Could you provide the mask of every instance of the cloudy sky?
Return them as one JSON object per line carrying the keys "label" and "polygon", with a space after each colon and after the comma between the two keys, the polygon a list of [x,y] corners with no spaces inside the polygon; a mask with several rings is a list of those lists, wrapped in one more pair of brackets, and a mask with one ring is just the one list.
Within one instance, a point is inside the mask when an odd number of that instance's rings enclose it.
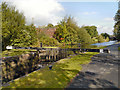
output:
{"label": "cloudy sky", "polygon": [[27,25],[28,24],[29,24],[33,21],[36,26],[39,26],[46,25],[49,23],[51,23],[55,25],[61,20],[62,20],[64,16],[69,15],[71,15],[76,21],[79,26],[86,25],[94,25],[98,27],[98,32],[101,33],[106,32],[110,34],[112,34],[113,28],[115,21],[114,23],[113,17],[114,17],[116,12],[117,12],[118,7],[117,0],[3,0],[9,2],[13,5],[21,12],[23,12],[26,18]]}

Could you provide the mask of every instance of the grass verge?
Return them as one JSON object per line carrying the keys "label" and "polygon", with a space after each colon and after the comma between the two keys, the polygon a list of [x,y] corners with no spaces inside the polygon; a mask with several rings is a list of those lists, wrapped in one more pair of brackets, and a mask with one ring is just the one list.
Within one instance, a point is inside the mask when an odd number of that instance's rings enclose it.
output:
{"label": "grass verge", "polygon": [[17,79],[10,83],[10,85],[6,87],[1,87],[4,88],[65,88],[72,78],[74,78],[78,72],[82,69],[81,64],[87,64],[91,61],[91,57],[96,54],[97,54],[99,53],[91,52],[86,52],[88,53],[77,55],[78,56],[73,56],[69,59],[63,59],[55,63],[54,63],[52,71],[51,69],[50,71],[47,65],[46,67],[39,70],[31,73],[32,74],[28,74],[28,76]]}
{"label": "grass verge", "polygon": [[[2,52],[2,57],[13,56],[24,54],[30,53],[32,51],[37,51],[32,49],[31,50],[29,49],[12,49],[10,50],[6,50]],[[100,47],[90,48],[93,49],[101,49],[106,48],[106,46],[102,46]],[[42,47],[45,48],[59,48],[57,47],[49,47],[45,46],[47,47]]]}
{"label": "grass verge", "polygon": [[[37,51],[33,49],[12,49],[10,50],[6,50],[2,52],[2,57],[13,56],[24,54],[30,53],[32,51]],[[45,48],[59,48],[57,47],[42,47]]]}
{"label": "grass verge", "polygon": [[93,48],[91,49],[103,49],[107,47],[108,46],[102,46]]}
{"label": "grass verge", "polygon": [[30,53],[30,51],[35,51],[37,50],[32,50],[28,49],[30,50],[26,49],[13,49],[9,50],[6,50],[2,52],[2,57],[13,56],[24,54]]}
{"label": "grass verge", "polygon": [[45,48],[58,48],[58,47],[46,46],[42,47]]}
{"label": "grass verge", "polygon": [[119,52],[120,51],[120,47],[118,47]]}

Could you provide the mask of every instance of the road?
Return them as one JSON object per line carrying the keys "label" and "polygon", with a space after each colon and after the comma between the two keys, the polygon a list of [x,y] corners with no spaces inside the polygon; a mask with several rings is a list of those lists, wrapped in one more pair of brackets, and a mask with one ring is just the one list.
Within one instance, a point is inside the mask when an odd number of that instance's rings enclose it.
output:
{"label": "road", "polygon": [[120,62],[120,52],[118,51],[118,47],[120,44],[116,44],[109,46],[106,48],[110,50],[110,51],[109,55],[108,53],[102,53],[95,55],[91,58],[93,60],[87,65],[82,65],[83,67],[82,71],[79,72],[79,73],[72,81],[67,87],[67,89],[72,88],[112,88],[116,89],[120,88],[120,84],[117,82],[120,82],[118,77],[118,69],[120,64],[119,60]]}

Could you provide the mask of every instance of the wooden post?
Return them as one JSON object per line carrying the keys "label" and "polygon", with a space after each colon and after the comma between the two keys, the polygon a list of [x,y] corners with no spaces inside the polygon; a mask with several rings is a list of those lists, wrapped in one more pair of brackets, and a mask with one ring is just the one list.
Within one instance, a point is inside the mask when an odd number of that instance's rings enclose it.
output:
{"label": "wooden post", "polygon": [[67,56],[67,48],[66,50],[66,58]]}
{"label": "wooden post", "polygon": [[58,49],[55,49],[55,51],[54,58],[56,62],[56,57],[58,53],[57,52]]}
{"label": "wooden post", "polygon": [[79,52],[83,53],[82,52],[81,45],[82,44],[78,43]]}
{"label": "wooden post", "polygon": [[40,43],[40,47],[42,48],[42,43]]}
{"label": "wooden post", "polygon": [[62,59],[64,55],[63,52],[63,48],[61,53],[62,57]]}
{"label": "wooden post", "polygon": [[50,60],[50,54],[49,56],[49,62]]}
{"label": "wooden post", "polygon": [[66,49],[64,49],[64,52],[66,58]]}
{"label": "wooden post", "polygon": [[60,60],[62,57],[62,49],[60,49]]}
{"label": "wooden post", "polygon": [[71,43],[71,49],[72,47],[72,41]]}

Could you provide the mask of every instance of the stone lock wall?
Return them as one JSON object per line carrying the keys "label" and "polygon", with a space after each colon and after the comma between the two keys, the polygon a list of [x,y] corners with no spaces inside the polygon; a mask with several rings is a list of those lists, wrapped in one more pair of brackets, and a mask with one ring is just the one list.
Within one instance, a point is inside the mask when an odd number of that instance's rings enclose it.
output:
{"label": "stone lock wall", "polygon": [[11,57],[7,57],[3,59],[2,60],[2,82],[4,83],[19,77],[29,73],[33,71],[38,68],[39,68],[38,65],[38,64],[40,61],[40,59],[39,54],[35,53],[29,53],[31,54],[27,54],[18,56]]}
{"label": "stone lock wall", "polygon": [[7,82],[15,79],[27,74],[40,68],[39,65],[39,63],[40,65],[42,60],[41,57],[44,56],[45,58],[45,60],[49,60],[52,61],[50,60],[54,61],[59,60],[68,56],[68,51],[64,49],[49,49],[44,52],[38,53],[40,52],[26,54],[18,56],[8,57],[2,59],[2,82],[3,84]]}

